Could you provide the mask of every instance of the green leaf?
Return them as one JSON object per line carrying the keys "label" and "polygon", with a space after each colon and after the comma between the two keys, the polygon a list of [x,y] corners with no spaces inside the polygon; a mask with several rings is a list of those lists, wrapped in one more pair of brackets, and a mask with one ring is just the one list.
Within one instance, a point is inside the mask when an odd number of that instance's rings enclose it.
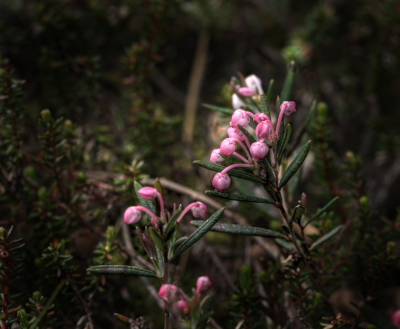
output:
{"label": "green leaf", "polygon": [[305,207],[300,205],[297,205],[294,210],[290,220],[289,223],[290,225],[294,220],[296,223],[300,223],[302,216],[305,212]]}
{"label": "green leaf", "polygon": [[173,244],[169,250],[168,257],[169,260],[172,259],[175,251],[180,245],[188,239],[188,237],[181,237],[173,243]]}
{"label": "green leaf", "polygon": [[148,208],[149,209],[154,213],[156,212],[154,203],[141,197],[138,192],[143,186],[139,183],[136,180],[134,183],[134,188],[140,204],[144,207]]}
{"label": "green leaf", "polygon": [[88,272],[95,275],[117,275],[134,276],[153,277],[157,277],[156,273],[152,271],[145,269],[133,266],[123,265],[99,265],[97,266],[93,266],[87,269]]}
{"label": "green leaf", "polygon": [[[232,234],[238,235],[255,236],[260,236],[274,238],[279,238],[286,239],[286,236],[282,233],[267,229],[242,225],[235,224],[217,223],[211,229],[211,231],[216,232]],[[198,227],[204,223],[204,221],[198,220],[192,220],[191,224]]]}
{"label": "green leaf", "polygon": [[333,205],[339,198],[340,197],[335,197],[327,204],[322,208],[318,210],[318,212],[314,215],[311,218],[304,226],[305,227],[313,221],[317,219]]}
{"label": "green leaf", "polygon": [[262,184],[262,185],[264,189],[269,195],[272,199],[272,200],[276,202],[277,200],[275,196],[275,194],[273,188],[272,190],[270,186],[266,184]]}
{"label": "green leaf", "polygon": [[294,250],[295,248],[295,247],[292,243],[287,241],[283,239],[276,239],[275,242],[279,245],[285,249],[289,250],[290,251]]}
{"label": "green leaf", "polygon": [[275,204],[275,202],[271,200],[256,197],[238,194],[231,194],[219,192],[211,190],[204,191],[207,195],[219,197],[226,199],[244,202],[253,202],[260,203]]}
{"label": "green leaf", "polygon": [[327,241],[332,238],[340,232],[343,227],[343,225],[340,225],[329,232],[325,235],[320,238],[315,242],[312,245],[309,250],[313,250],[316,247]]}
{"label": "green leaf", "polygon": [[[261,178],[257,176],[235,169],[233,169],[228,172],[230,176],[236,177],[247,180],[265,184],[265,181]],[[200,160],[197,160],[192,163],[205,168],[212,171],[219,172],[220,172],[227,167],[217,164],[215,164],[208,162]]]}
{"label": "green leaf", "polygon": [[296,62],[292,61],[289,66],[289,69],[287,73],[283,87],[281,94],[281,100],[284,101],[290,101],[292,95],[295,79],[295,72],[296,68],[295,63]]}
{"label": "green leaf", "polygon": [[269,107],[269,99],[263,94],[261,94],[260,97],[260,106],[262,110],[262,112],[266,114],[270,119],[271,117],[271,115]]}
{"label": "green leaf", "polygon": [[213,105],[209,104],[202,104],[204,107],[214,111],[220,112],[225,114],[232,115],[234,112],[234,110],[230,108],[226,108]]}
{"label": "green leaf", "polygon": [[[242,132],[249,140],[250,144],[251,144],[255,142],[256,142],[256,141],[255,137],[246,130],[243,126],[239,125],[238,126],[238,127]],[[246,146],[245,142],[244,143]]]}
{"label": "green leaf", "polygon": [[277,152],[278,154],[278,158],[281,158],[291,138],[293,129],[291,124],[288,124],[286,127],[283,137],[283,142],[279,145],[280,147]]}
{"label": "green leaf", "polygon": [[311,121],[312,120],[314,119],[317,107],[317,102],[314,100],[312,104],[307,117],[303,124],[302,129],[306,129]]}
{"label": "green leaf", "polygon": [[195,243],[203,237],[217,222],[222,216],[224,212],[225,208],[221,208],[216,212],[207,220],[196,230],[191,234],[185,242],[184,242],[178,247],[172,257],[176,257],[181,254],[188,249]]}
{"label": "green leaf", "polygon": [[169,239],[170,234],[174,231],[175,225],[175,223],[178,218],[182,212],[182,208],[179,208],[171,218],[168,222],[165,233],[164,232],[165,239]]}
{"label": "green leaf", "polygon": [[160,234],[154,227],[150,227],[148,230],[150,236],[155,245],[163,252],[165,251],[165,243],[163,238]]}
{"label": "green leaf", "polygon": [[266,97],[268,102],[272,99],[272,94],[274,86],[274,79],[271,79],[268,86]]}
{"label": "green leaf", "polygon": [[288,167],[281,180],[279,185],[279,189],[281,189],[290,179],[297,171],[301,166],[306,158],[310,149],[310,145],[311,141],[310,139],[303,147],[293,160]]}
{"label": "green leaf", "polygon": [[380,329],[396,329],[396,327],[379,312],[370,306],[366,304],[365,304],[360,308],[364,317],[370,322]]}

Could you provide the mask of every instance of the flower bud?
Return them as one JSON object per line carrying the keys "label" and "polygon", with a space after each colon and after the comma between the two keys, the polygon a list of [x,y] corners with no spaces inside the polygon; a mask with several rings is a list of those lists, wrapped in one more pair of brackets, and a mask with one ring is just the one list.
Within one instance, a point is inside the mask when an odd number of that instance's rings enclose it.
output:
{"label": "flower bud", "polygon": [[239,92],[241,96],[246,97],[251,97],[256,93],[250,88],[244,87],[240,87],[242,88],[239,88]]}
{"label": "flower bud", "polygon": [[272,122],[270,121],[264,120],[266,121],[262,121],[257,125],[256,130],[256,134],[259,139],[266,140],[271,140],[271,137],[273,133],[274,129]]}
{"label": "flower bud", "polygon": [[251,154],[254,160],[260,160],[264,158],[268,153],[269,149],[267,145],[263,142],[259,141],[252,144],[251,143],[250,150]]}
{"label": "flower bud", "polygon": [[156,188],[150,187],[142,187],[138,192],[141,197],[147,200],[154,200],[157,196],[158,193]]}
{"label": "flower bud", "polygon": [[130,224],[137,223],[141,218],[141,211],[136,208],[137,207],[130,207],[125,211],[124,216],[124,220],[126,224]]}
{"label": "flower bud", "polygon": [[245,137],[241,130],[237,127],[230,127],[227,131],[229,138],[236,138],[242,141],[246,138]]}
{"label": "flower bud", "polygon": [[256,113],[255,116],[260,122],[263,121],[271,121],[269,117],[266,114],[262,113]]}
{"label": "flower bud", "polygon": [[175,303],[175,305],[178,311],[184,313],[184,314],[188,314],[190,310],[189,304],[188,304],[186,300],[182,299],[179,300],[179,301]]}
{"label": "flower bud", "polygon": [[170,284],[163,284],[160,289],[158,293],[159,296],[164,300],[169,302],[173,300],[177,295],[179,290],[177,286]]}
{"label": "flower bud", "polygon": [[210,277],[204,276],[197,278],[196,289],[197,294],[199,294],[203,291],[205,291],[209,289],[212,284],[209,278]]}
{"label": "flower bud", "polygon": [[249,124],[250,120],[250,117],[245,113],[247,112],[241,109],[238,109],[233,113],[232,118],[230,124],[233,127],[237,127],[237,125],[245,126]]}
{"label": "flower bud", "polygon": [[391,319],[392,323],[396,326],[400,326],[400,310],[397,310],[391,317]]}
{"label": "flower bud", "polygon": [[210,161],[211,162],[217,164],[215,163],[220,162],[224,161],[224,159],[220,154],[220,149],[214,149],[211,154]]}
{"label": "flower bud", "polygon": [[198,206],[195,206],[191,208],[192,213],[195,218],[204,217],[206,217],[207,212],[208,208],[205,204],[201,202],[197,202]]}
{"label": "flower bud", "polygon": [[231,184],[231,180],[228,174],[224,173],[217,173],[214,177],[212,183],[213,187],[218,191],[220,192],[228,188]]}
{"label": "flower bud", "polygon": [[246,86],[253,90],[253,92],[259,94],[259,95],[263,93],[262,87],[262,83],[260,79],[255,75],[253,74],[245,78]]}
{"label": "flower bud", "polygon": [[242,107],[246,107],[247,105],[240,99],[238,95],[234,93],[233,95],[232,93],[232,106],[234,110],[241,109]]}
{"label": "flower bud", "polygon": [[221,142],[220,149],[220,153],[221,153],[228,156],[235,152],[237,145],[235,141],[234,141],[230,138],[226,138]]}
{"label": "flower bud", "polygon": [[290,116],[292,113],[296,112],[296,103],[292,101],[284,101],[281,106],[280,109],[282,111],[284,111],[284,113],[286,116]]}

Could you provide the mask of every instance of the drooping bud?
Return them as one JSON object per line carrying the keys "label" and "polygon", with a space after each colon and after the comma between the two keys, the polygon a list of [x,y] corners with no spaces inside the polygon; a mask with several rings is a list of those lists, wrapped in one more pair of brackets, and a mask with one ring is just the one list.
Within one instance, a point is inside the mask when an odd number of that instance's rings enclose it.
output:
{"label": "drooping bud", "polygon": [[217,162],[221,162],[225,160],[220,154],[220,149],[214,149],[211,154],[210,161],[211,162],[216,164]]}
{"label": "drooping bud", "polygon": [[192,213],[195,218],[203,217],[207,217],[206,216],[208,208],[205,204],[201,202],[197,202],[198,205],[191,208]]}
{"label": "drooping bud", "polygon": [[274,128],[272,122],[266,120],[259,123],[256,128],[256,133],[257,137],[261,140],[266,140],[270,141],[271,139],[271,137],[274,131]]}
{"label": "drooping bud", "polygon": [[150,187],[142,187],[138,192],[141,197],[147,200],[154,200],[157,196],[158,192],[156,188]]}
{"label": "drooping bud", "polygon": [[182,299],[179,300],[179,301],[175,303],[175,305],[178,311],[184,313],[184,314],[188,314],[190,310],[189,304],[188,304],[186,300]]}
{"label": "drooping bud", "polygon": [[230,127],[227,131],[229,137],[232,138],[236,138],[242,141],[246,138],[245,137],[241,130],[237,127]]}
{"label": "drooping bud", "polygon": [[238,95],[234,93],[233,95],[232,93],[232,106],[234,110],[241,109],[242,107],[246,107],[247,105],[240,99]]}
{"label": "drooping bud", "polygon": [[296,103],[293,101],[284,101],[281,105],[280,110],[283,111],[286,116],[289,116],[295,112],[296,112]]}
{"label": "drooping bud", "polygon": [[397,310],[391,317],[391,319],[392,323],[396,326],[400,326],[400,310]]}
{"label": "drooping bud", "polygon": [[196,289],[197,294],[199,294],[203,291],[205,291],[209,289],[212,284],[209,278],[210,277],[204,276],[197,278]]}
{"label": "drooping bud", "polygon": [[126,224],[130,224],[137,223],[141,218],[141,211],[139,210],[135,207],[130,207],[125,211],[124,216],[124,220]]}
{"label": "drooping bud", "polygon": [[163,284],[160,288],[158,295],[164,300],[169,302],[174,300],[177,295],[179,290],[177,286],[170,284]]}
{"label": "drooping bud", "polygon": [[246,126],[248,125],[250,121],[250,117],[245,113],[247,112],[241,109],[238,109],[233,113],[232,118],[230,124],[233,127],[237,127],[237,125]]}
{"label": "drooping bud", "polygon": [[221,142],[220,149],[220,153],[221,153],[228,156],[232,154],[236,150],[237,146],[236,142],[230,138],[226,138]]}
{"label": "drooping bud", "polygon": [[247,87],[251,88],[254,92],[260,95],[263,94],[262,83],[260,79],[255,75],[253,74],[245,78],[245,80]]}
{"label": "drooping bud", "polygon": [[239,92],[241,96],[246,97],[251,97],[256,94],[255,93],[251,88],[244,87],[241,87],[240,89],[239,87]]}
{"label": "drooping bud", "polygon": [[268,153],[269,149],[267,145],[263,142],[259,141],[254,143],[253,143],[250,148],[251,156],[252,154],[253,159],[258,160],[260,160],[264,158]]}
{"label": "drooping bud", "polygon": [[263,121],[271,121],[269,117],[266,114],[262,113],[256,113],[255,116],[260,122]]}
{"label": "drooping bud", "polygon": [[220,192],[228,188],[231,184],[231,179],[228,174],[224,173],[217,173],[214,177],[212,183],[213,186],[216,190]]}

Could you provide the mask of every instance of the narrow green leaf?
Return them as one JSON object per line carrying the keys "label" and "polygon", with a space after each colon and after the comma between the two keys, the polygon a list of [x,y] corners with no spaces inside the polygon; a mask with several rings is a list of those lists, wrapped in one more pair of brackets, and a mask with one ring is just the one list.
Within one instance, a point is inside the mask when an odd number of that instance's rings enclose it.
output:
{"label": "narrow green leaf", "polygon": [[304,226],[305,227],[313,221],[317,219],[333,205],[339,198],[340,197],[335,197],[327,204],[322,208],[318,210],[316,214],[314,214],[311,218]]}
{"label": "narrow green leaf", "polygon": [[[255,236],[260,236],[274,238],[279,238],[286,239],[286,236],[282,233],[267,229],[242,225],[235,224],[217,223],[211,229],[211,231],[216,232],[232,234],[238,235]],[[194,220],[190,223],[197,227],[201,226],[205,222],[200,220]]]}
{"label": "narrow green leaf", "polygon": [[291,251],[295,249],[295,247],[292,243],[287,241],[283,239],[276,239],[275,241],[279,246],[283,247],[283,248],[288,250]]}
{"label": "narrow green leaf", "polygon": [[283,141],[281,145],[279,145],[280,147],[277,152],[278,154],[278,158],[281,158],[291,138],[293,129],[291,124],[288,124],[285,129],[283,137]]}
{"label": "narrow green leaf", "polygon": [[[235,169],[232,169],[227,173],[231,176],[236,177],[247,180],[265,184],[265,181],[261,178],[259,177],[246,172]],[[209,170],[217,172],[221,172],[225,167],[221,165],[208,162],[200,160],[197,160],[192,163],[205,168]]]}
{"label": "narrow green leaf", "polygon": [[290,101],[293,90],[295,79],[295,72],[296,68],[295,63],[296,62],[292,61],[289,66],[289,67],[285,80],[281,94],[281,100],[284,101]]}
{"label": "narrow green leaf", "polygon": [[161,251],[165,251],[165,243],[163,238],[160,234],[154,227],[150,227],[148,231],[151,238],[154,243]]}
{"label": "narrow green leaf", "polygon": [[268,102],[272,99],[272,94],[274,86],[274,79],[271,79],[268,86],[266,97]]}
{"label": "narrow green leaf", "polygon": [[117,275],[134,276],[153,277],[157,277],[156,273],[152,271],[145,269],[133,266],[123,265],[99,265],[97,266],[93,266],[87,269],[88,272],[95,275]]}
{"label": "narrow green leaf", "polygon": [[176,250],[173,256],[174,257],[176,257],[188,249],[195,243],[203,237],[217,222],[222,216],[224,212],[225,208],[222,208],[217,211],[207,220],[196,230],[189,236],[187,240],[180,245]]}
{"label": "narrow green leaf", "polygon": [[303,124],[302,129],[306,129],[311,121],[312,120],[314,119],[317,107],[317,102],[314,100],[312,104],[307,117]]}
{"label": "narrow green leaf", "polygon": [[325,235],[320,238],[315,242],[312,245],[309,250],[313,250],[316,247],[327,241],[332,238],[340,232],[343,226],[344,225],[341,225],[333,229]]}
{"label": "narrow green leaf", "polygon": [[164,232],[165,239],[169,239],[170,235],[174,230],[175,226],[175,223],[178,218],[182,212],[182,210],[180,207],[171,218],[168,222],[165,233]]}
{"label": "narrow green leaf", "polygon": [[270,119],[271,117],[271,115],[269,107],[269,99],[263,94],[261,94],[260,97],[260,105],[262,112],[266,114]]}
{"label": "narrow green leaf", "polygon": [[225,114],[232,115],[234,112],[234,110],[229,108],[221,107],[209,104],[202,104],[204,107],[214,111],[220,112]]}
{"label": "narrow green leaf", "polygon": [[155,213],[155,205],[149,200],[147,200],[141,197],[138,192],[143,186],[139,183],[136,180],[134,183],[134,188],[140,204],[144,207],[148,208],[149,209],[154,213]]}
{"label": "narrow green leaf", "polygon": [[297,205],[294,210],[291,218],[289,222],[290,225],[293,221],[297,223],[300,223],[302,216],[305,212],[305,207],[300,205]]}
{"label": "narrow green leaf", "polygon": [[[282,147],[284,139],[285,121],[285,115],[283,115],[281,121],[281,123],[279,131],[279,138],[277,142],[277,148],[279,151]],[[281,111],[280,109],[282,102],[279,95],[278,97],[277,95],[276,106],[276,114],[277,118],[279,118]]]}
{"label": "narrow green leaf", "polygon": [[248,132],[243,126],[239,125],[238,126],[238,127],[242,132],[249,140],[249,141],[251,144],[255,142],[256,142],[256,140],[253,135]]}
{"label": "narrow green leaf", "polygon": [[362,313],[368,321],[375,325],[377,328],[382,329],[396,329],[396,327],[379,312],[370,306],[366,304],[365,304],[360,308]]}
{"label": "narrow green leaf", "polygon": [[281,189],[290,179],[297,171],[301,166],[306,158],[310,149],[310,145],[311,141],[310,139],[303,147],[293,160],[288,167],[281,180],[279,184],[279,189]]}
{"label": "narrow green leaf", "polygon": [[272,199],[272,200],[276,202],[277,200],[275,196],[275,194],[273,190],[274,189],[271,189],[269,185],[265,184],[262,184],[262,185],[264,189]]}
{"label": "narrow green leaf", "polygon": [[189,238],[187,237],[181,237],[173,243],[173,244],[170,248],[168,254],[168,259],[171,260],[174,256],[175,250],[184,242]]}
{"label": "narrow green leaf", "polygon": [[260,203],[275,204],[275,202],[271,200],[256,197],[238,194],[231,194],[219,192],[211,190],[204,191],[207,195],[219,197],[226,199],[244,202],[251,202]]}

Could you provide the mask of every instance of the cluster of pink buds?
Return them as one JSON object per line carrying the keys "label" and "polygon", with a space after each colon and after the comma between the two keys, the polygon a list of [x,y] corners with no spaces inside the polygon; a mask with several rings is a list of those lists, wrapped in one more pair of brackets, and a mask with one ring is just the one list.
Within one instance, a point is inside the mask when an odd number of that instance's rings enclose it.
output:
{"label": "cluster of pink buds", "polygon": [[[158,192],[156,188],[150,187],[142,187],[138,192],[141,197],[147,200],[156,201],[154,200],[158,199],[160,206],[160,215],[158,216],[149,209],[143,206],[132,206],[127,209],[124,214],[124,220],[126,224],[130,224],[137,223],[141,218],[141,212],[147,213],[151,218],[152,225],[158,229],[159,223],[165,223],[171,218],[171,214],[165,212],[164,201],[162,194]],[[183,216],[190,210],[195,218],[206,217],[206,215],[208,208],[204,203],[197,201],[187,206],[182,212],[176,221],[176,223],[179,223]],[[173,214],[178,210],[175,204]]]}
{"label": "cluster of pink buds", "polygon": [[[247,105],[242,101],[238,95],[242,97],[251,97],[255,95],[259,95],[263,93],[261,81],[256,75],[251,75],[245,78],[246,87],[235,86],[236,93],[232,95],[232,102],[235,109],[230,122],[230,127],[227,131],[229,138],[224,139],[221,143],[220,148],[213,150],[210,159],[211,163],[216,163],[224,161],[223,155],[228,156],[232,155],[242,162],[234,164],[227,167],[220,172],[216,174],[212,182],[213,187],[218,191],[222,191],[228,188],[231,184],[231,179],[227,173],[231,169],[239,167],[243,167],[254,168],[255,162],[261,160],[266,157],[272,144],[279,139],[279,133],[283,115],[289,116],[296,111],[296,103],[292,101],[285,101],[281,104],[279,117],[275,126],[267,115],[263,113],[253,113],[239,108]],[[247,126],[251,122],[251,118],[257,126],[255,130],[256,135],[259,140],[251,144],[247,136],[240,130],[239,125],[243,127]],[[239,144],[244,152],[245,157],[236,151]]]}
{"label": "cluster of pink buds", "polygon": [[207,276],[202,276],[197,279],[196,288],[196,294],[191,298],[186,298],[180,292],[178,287],[172,284],[163,284],[159,290],[158,295],[167,303],[171,306],[174,311],[179,312],[183,314],[188,314],[190,311],[190,307],[196,307],[200,304],[202,292],[206,292],[210,288],[212,284],[210,280]]}

